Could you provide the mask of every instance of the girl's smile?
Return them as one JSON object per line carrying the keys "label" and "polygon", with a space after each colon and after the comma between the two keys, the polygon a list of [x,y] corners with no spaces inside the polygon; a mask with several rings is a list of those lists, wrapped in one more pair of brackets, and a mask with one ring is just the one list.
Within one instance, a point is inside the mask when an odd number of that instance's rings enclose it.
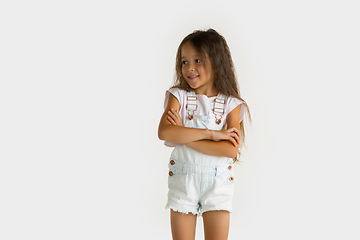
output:
{"label": "girl's smile", "polygon": [[195,92],[197,94],[201,94],[206,95],[209,97],[217,95],[217,91],[214,85],[213,71],[209,56],[201,54],[195,49],[191,42],[186,42],[183,46],[181,50],[182,66],[182,74],[185,80],[188,84]]}
{"label": "girl's smile", "polygon": [[200,76],[198,75],[190,75],[192,76],[188,76],[189,81],[190,80],[193,80],[197,78],[198,77]]}

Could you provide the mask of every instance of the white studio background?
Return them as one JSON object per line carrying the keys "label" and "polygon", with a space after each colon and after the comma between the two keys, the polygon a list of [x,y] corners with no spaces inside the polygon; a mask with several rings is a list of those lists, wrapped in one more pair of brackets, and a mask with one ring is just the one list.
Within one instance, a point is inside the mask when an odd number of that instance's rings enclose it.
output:
{"label": "white studio background", "polygon": [[[171,239],[168,210],[164,210],[167,195],[167,165],[170,152],[157,137],[157,125],[163,110],[164,93],[172,84],[177,46],[184,37],[196,29],[214,28],[225,36],[231,49],[243,97],[249,104],[253,120],[252,126],[248,128],[248,140],[242,164],[236,168],[235,212],[231,216],[230,239],[359,239],[360,210],[359,179],[359,154],[355,150],[359,142],[358,90],[360,57],[359,15],[354,1],[132,1],[2,1],[0,8],[0,239],[20,239]],[[197,237],[202,240],[202,224],[199,218]]]}

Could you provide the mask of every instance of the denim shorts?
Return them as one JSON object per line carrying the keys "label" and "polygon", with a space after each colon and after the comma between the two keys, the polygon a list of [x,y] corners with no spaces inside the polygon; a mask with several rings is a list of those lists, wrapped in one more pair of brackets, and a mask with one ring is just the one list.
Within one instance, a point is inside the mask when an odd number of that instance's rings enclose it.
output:
{"label": "denim shorts", "polygon": [[182,162],[174,159],[170,159],[169,166],[168,187],[169,187],[167,207],[177,212],[188,214],[189,213],[200,216],[207,211],[221,210],[232,211],[232,201],[234,193],[233,163],[225,164],[224,163],[213,165],[208,165]]}

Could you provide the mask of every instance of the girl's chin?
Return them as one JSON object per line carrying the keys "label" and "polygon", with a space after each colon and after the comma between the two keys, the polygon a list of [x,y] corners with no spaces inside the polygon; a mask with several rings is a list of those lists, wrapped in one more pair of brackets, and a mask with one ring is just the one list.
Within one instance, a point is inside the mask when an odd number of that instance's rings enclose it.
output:
{"label": "girl's chin", "polygon": [[190,87],[191,88],[194,90],[198,87],[196,85],[188,84]]}
{"label": "girl's chin", "polygon": [[197,84],[193,81],[187,81],[187,84],[192,88],[196,88],[197,86]]}

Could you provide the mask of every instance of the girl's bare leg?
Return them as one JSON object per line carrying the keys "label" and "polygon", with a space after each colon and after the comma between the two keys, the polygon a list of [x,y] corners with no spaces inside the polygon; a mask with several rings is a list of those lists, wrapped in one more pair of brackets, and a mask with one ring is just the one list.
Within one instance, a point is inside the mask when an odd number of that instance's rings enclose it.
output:
{"label": "girl's bare leg", "polygon": [[194,240],[195,238],[196,224],[197,216],[190,213],[189,214],[185,214],[177,212],[171,210],[170,214],[171,224],[171,228],[172,232],[173,240]]}
{"label": "girl's bare leg", "polygon": [[209,211],[204,213],[203,214],[204,229],[205,235],[205,240],[226,240],[228,239],[228,235],[230,222],[230,213],[227,211]]}

